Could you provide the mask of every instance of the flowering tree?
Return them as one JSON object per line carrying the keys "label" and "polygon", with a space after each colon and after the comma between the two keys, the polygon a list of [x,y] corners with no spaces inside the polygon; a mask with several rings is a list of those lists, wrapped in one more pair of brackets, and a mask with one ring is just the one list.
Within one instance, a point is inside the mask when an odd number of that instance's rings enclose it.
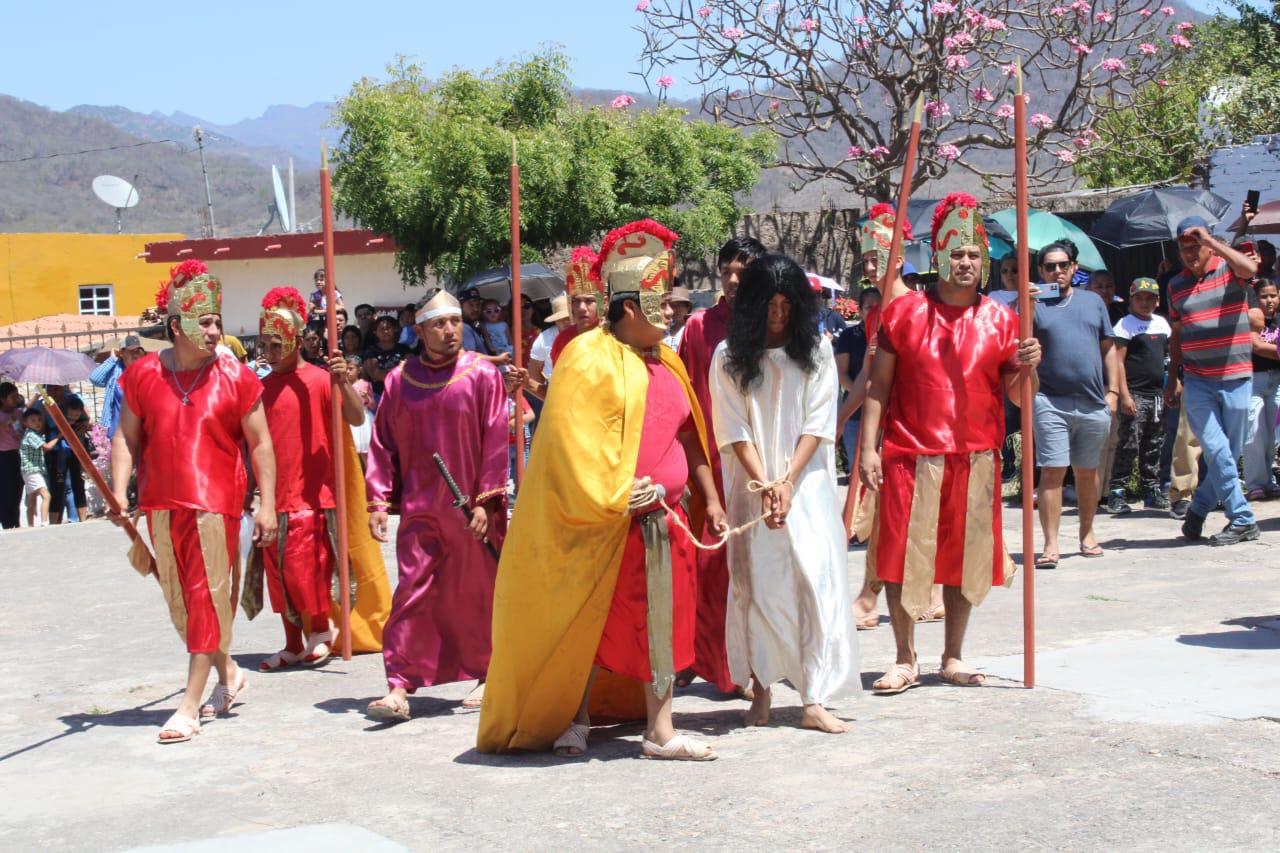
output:
{"label": "flowering tree", "polygon": [[917,97],[923,98],[926,117],[914,182],[938,178],[960,168],[989,183],[1000,183],[1012,174],[1011,150],[1015,63],[1021,61],[1032,114],[1029,143],[1033,178],[1044,182],[1068,175],[1081,154],[1118,143],[1102,139],[1094,127],[1107,114],[1132,107],[1136,94],[1158,83],[1178,54],[1192,47],[1192,23],[1176,20],[1176,10],[1155,0],[989,0],[985,2],[889,0],[751,2],[747,0],[639,0],[646,45],[641,58],[643,77],[664,91],[676,71],[701,90],[704,110],[732,125],[769,128],[782,139],[780,160],[805,183],[828,178],[841,180],[859,193],[882,199],[892,196],[907,144],[906,122]]}

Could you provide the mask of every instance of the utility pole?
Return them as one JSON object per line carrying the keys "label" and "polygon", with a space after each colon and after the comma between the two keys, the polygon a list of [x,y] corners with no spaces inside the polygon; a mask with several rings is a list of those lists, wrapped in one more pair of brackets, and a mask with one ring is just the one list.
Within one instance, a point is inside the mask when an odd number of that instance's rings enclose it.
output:
{"label": "utility pole", "polygon": [[194,131],[195,138],[199,150],[200,160],[206,195],[207,221],[207,236],[211,238],[216,236],[210,185],[204,155],[202,130],[197,126]]}
{"label": "utility pole", "polygon": [[296,205],[295,188],[294,159],[290,156],[288,160],[288,191],[289,195],[288,202],[290,213],[290,231],[295,233],[298,229],[298,214]]}

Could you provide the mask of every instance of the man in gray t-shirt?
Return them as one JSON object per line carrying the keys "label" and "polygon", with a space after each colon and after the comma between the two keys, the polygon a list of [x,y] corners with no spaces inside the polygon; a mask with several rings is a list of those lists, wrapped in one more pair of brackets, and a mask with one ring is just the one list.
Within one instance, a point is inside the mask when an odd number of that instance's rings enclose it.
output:
{"label": "man in gray t-shirt", "polygon": [[1072,286],[1077,248],[1067,240],[1041,248],[1037,259],[1044,282],[1057,282],[1061,293],[1055,298],[1036,301],[1034,317],[1035,336],[1042,344],[1044,356],[1039,369],[1040,387],[1035,399],[1034,415],[1036,460],[1041,469],[1038,504],[1045,545],[1037,567],[1055,568],[1060,557],[1058,537],[1062,505],[1062,488],[1068,465],[1074,470],[1079,520],[1080,555],[1087,557],[1103,556],[1092,529],[1099,498],[1098,465],[1112,426],[1112,419],[1118,399],[1119,374],[1111,341],[1111,326],[1106,306],[1096,294]]}

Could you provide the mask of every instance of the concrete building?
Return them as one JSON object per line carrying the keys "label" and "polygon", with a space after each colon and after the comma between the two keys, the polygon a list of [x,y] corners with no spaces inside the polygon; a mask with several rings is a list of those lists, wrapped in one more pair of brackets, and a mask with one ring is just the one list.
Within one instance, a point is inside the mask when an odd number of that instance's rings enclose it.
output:
{"label": "concrete building", "polygon": [[[225,333],[237,335],[256,335],[262,295],[275,286],[294,286],[306,297],[313,289],[313,273],[323,265],[323,248],[320,233],[308,232],[232,238],[192,239],[148,243],[145,256],[154,277],[164,278],[170,265],[189,259],[202,259],[223,283],[223,324]],[[424,288],[406,289],[394,265],[395,244],[391,239],[366,230],[335,231],[335,281],[353,322],[355,305],[368,302],[378,308],[395,310],[421,297]]]}
{"label": "concrete building", "polygon": [[1265,135],[1255,137],[1248,143],[1217,148],[1210,154],[1208,174],[1209,190],[1233,203],[1235,209],[1222,224],[1221,232],[1234,220],[1249,190],[1259,190],[1261,204],[1280,200],[1280,135]]}
{"label": "concrete building", "polygon": [[158,281],[157,270],[140,262],[137,258],[149,241],[182,239],[182,234],[90,234],[68,233],[0,233],[0,327],[57,314],[134,316],[153,303]]}

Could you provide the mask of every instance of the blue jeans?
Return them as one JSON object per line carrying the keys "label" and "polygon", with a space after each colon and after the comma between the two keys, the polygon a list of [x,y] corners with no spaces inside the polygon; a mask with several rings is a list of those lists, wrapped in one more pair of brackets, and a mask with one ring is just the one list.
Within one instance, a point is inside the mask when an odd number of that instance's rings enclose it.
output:
{"label": "blue jeans", "polygon": [[[858,445],[861,426],[860,417],[855,415],[847,421],[842,434],[842,440],[849,466],[854,466],[855,452]],[[856,472],[850,471],[853,477],[857,476]]]}
{"label": "blue jeans", "polygon": [[1272,488],[1276,485],[1272,470],[1275,454],[1277,412],[1280,407],[1280,370],[1256,371],[1253,377],[1249,416],[1244,449],[1244,476],[1247,488]]}
{"label": "blue jeans", "polygon": [[1237,460],[1243,451],[1250,406],[1252,378],[1210,379],[1188,373],[1184,378],[1183,404],[1186,410],[1189,425],[1200,442],[1207,470],[1193,496],[1190,511],[1204,518],[1220,503],[1231,523],[1238,525],[1256,524],[1256,519],[1243,494],[1238,475]]}

